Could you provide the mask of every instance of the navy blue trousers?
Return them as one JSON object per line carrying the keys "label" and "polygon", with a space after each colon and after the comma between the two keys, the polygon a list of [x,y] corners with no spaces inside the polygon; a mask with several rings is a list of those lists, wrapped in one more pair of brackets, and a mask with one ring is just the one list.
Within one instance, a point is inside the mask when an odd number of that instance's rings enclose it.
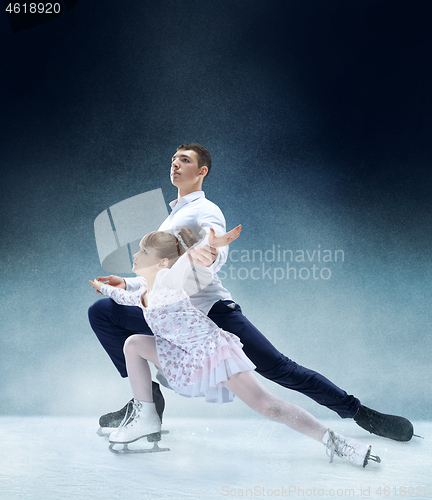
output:
{"label": "navy blue trousers", "polygon": [[[256,366],[256,371],[262,376],[279,384],[284,387],[297,391],[309,397],[318,403],[336,412],[341,418],[353,418],[360,404],[359,400],[353,396],[348,394],[319,373],[299,365],[279,352],[269,341],[242,313],[240,306],[236,303],[234,308],[228,306],[232,301],[218,301],[213,306],[208,315],[219,327],[238,336],[242,342],[244,352]],[[89,309],[89,320],[93,330],[122,377],[127,377],[123,347],[126,340],[132,334],[153,335],[144,318],[142,310],[138,307],[119,305],[110,298],[105,298],[97,301]]]}

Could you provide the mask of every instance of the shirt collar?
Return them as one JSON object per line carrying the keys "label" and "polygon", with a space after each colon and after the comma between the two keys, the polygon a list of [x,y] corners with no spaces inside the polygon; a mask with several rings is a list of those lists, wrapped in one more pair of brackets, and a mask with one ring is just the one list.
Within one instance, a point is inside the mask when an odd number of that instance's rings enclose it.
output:
{"label": "shirt collar", "polygon": [[188,194],[179,199],[176,199],[170,202],[169,204],[172,210],[175,211],[179,210],[181,207],[196,200],[197,199],[201,198],[205,198],[205,194],[204,191],[200,190],[201,191],[196,191]]}

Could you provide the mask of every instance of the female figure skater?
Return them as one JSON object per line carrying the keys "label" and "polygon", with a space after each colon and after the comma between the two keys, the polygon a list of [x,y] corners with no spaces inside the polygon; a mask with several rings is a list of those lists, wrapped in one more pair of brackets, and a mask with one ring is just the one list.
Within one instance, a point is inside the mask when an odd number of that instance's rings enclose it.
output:
{"label": "female figure skater", "polygon": [[[151,374],[148,360],[157,366],[173,390],[182,395],[191,397],[204,396],[208,402],[229,402],[236,395],[253,409],[271,420],[279,422],[324,444],[332,462],[334,454],[364,468],[370,459],[379,462],[379,457],[371,456],[371,446],[339,435],[326,427],[308,412],[273,395],[259,382],[252,372],[255,367],[243,351],[238,337],[221,329],[206,316],[192,305],[184,287],[192,275],[203,288],[206,274],[212,272],[207,268],[200,268],[192,273],[192,264],[196,239],[190,230],[184,228],[175,235],[159,231],[149,233],[140,241],[140,249],[134,256],[133,271],[146,279],[146,286],[135,292],[130,292],[104,284],[96,280],[90,282],[93,287],[120,304],[139,306],[155,336],[133,335],[128,338],[124,346],[127,370],[134,398],[132,414],[109,436],[110,450],[116,444],[123,444],[126,451],[127,444],[145,437],[150,441],[160,440],[161,423],[153,403]],[[226,234],[217,236],[212,229],[204,241],[214,247],[226,246],[239,236],[242,226],[238,226]]]}

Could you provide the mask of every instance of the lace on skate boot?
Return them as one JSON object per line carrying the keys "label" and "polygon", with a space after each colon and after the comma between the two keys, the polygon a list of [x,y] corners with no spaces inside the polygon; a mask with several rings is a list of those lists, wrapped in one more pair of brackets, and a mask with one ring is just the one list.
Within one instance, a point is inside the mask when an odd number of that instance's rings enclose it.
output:
{"label": "lace on skate boot", "polygon": [[[99,420],[99,429],[97,430],[97,434],[102,437],[108,436],[118,428],[126,415],[130,414],[132,409],[133,397],[124,407],[117,411],[102,415]],[[165,406],[164,398],[160,389],[159,384],[153,381],[152,384],[153,399],[155,403],[157,412],[162,423],[163,414]],[[169,430],[162,430],[162,434],[167,434]]]}
{"label": "lace on skate boot", "polygon": [[371,446],[369,446],[353,439],[349,439],[339,435],[328,429],[327,433],[328,435],[326,446],[326,452],[330,459],[330,463],[332,463],[334,455],[336,455],[342,459],[348,460],[356,465],[364,467],[367,465],[369,460],[371,460],[380,463],[381,459],[377,456],[371,455]]}
{"label": "lace on skate boot", "polygon": [[[131,402],[132,409],[129,415],[127,410],[123,420],[117,430],[110,435],[110,441],[109,450],[116,454],[143,453],[151,453],[156,452],[169,451],[169,448],[159,448],[158,443],[161,439],[162,431],[149,432],[147,423],[149,415],[147,406],[143,415],[142,411],[143,407],[142,402],[135,399]],[[130,449],[128,445],[145,437],[149,443],[153,443],[153,448],[147,449]],[[158,420],[158,426],[160,430],[160,421],[156,411],[153,419],[153,428],[154,426],[154,418]],[[120,449],[114,448],[119,445],[123,447]],[[129,437],[125,436],[125,432],[129,433]],[[144,403],[146,405],[154,403]],[[150,429],[152,426],[150,422]],[[131,429],[137,427],[133,430]]]}
{"label": "lace on skate boot", "polygon": [[133,399],[132,399],[127,403],[126,407],[126,411],[123,419],[120,424],[119,423],[118,429],[125,427],[135,419],[135,417],[142,405],[137,400]]}

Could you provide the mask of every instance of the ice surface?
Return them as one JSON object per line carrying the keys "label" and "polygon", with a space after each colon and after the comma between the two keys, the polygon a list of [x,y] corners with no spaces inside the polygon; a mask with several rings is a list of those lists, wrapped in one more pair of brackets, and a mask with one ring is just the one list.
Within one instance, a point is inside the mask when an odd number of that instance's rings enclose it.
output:
{"label": "ice surface", "polygon": [[382,458],[382,464],[371,463],[364,469],[358,468],[337,458],[330,464],[323,446],[280,425],[258,419],[193,419],[167,418],[163,426],[170,431],[159,444],[170,448],[169,452],[129,455],[115,455],[109,452],[107,439],[96,436],[97,418],[21,417],[3,417],[0,421],[2,447],[0,469],[0,499],[5,500],[27,499],[62,500],[168,499],[173,500],[193,499],[292,498],[312,499],[319,498],[432,498],[432,447],[431,443],[432,423],[415,422],[415,430],[426,439],[413,438],[410,443],[400,443],[369,435],[350,420],[325,421],[329,426],[338,432],[370,442],[374,452]]}

